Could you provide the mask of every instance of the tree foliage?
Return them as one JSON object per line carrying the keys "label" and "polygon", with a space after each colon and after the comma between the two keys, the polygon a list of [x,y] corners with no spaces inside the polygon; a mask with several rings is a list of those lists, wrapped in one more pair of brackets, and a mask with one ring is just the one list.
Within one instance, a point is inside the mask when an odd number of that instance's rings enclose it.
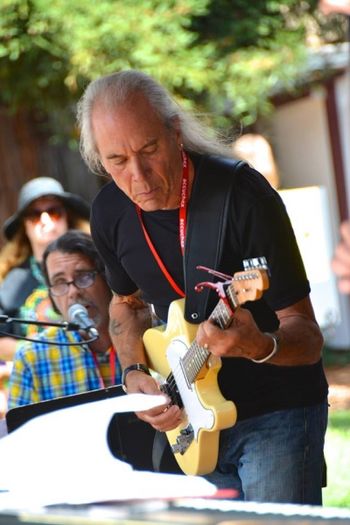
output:
{"label": "tree foliage", "polygon": [[169,88],[179,100],[209,115],[216,115],[216,124],[226,127],[235,122],[248,124],[269,111],[268,95],[276,85],[291,86],[300,66],[305,58],[305,18],[311,16],[317,4],[316,0],[255,0],[251,2],[243,0],[99,0],[2,0],[0,6],[0,101],[13,109],[22,108],[40,110],[52,115],[75,102],[88,82],[98,76],[126,68],[140,69],[152,75]]}

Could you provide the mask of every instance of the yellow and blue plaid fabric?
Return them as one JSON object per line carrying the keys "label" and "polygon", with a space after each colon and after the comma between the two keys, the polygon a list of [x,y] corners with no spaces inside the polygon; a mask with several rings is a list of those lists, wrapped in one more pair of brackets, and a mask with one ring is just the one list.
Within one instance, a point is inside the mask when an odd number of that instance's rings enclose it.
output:
{"label": "yellow and blue plaid fabric", "polygon": [[[9,390],[8,409],[19,406],[59,397],[83,392],[100,388],[102,383],[106,385],[121,383],[121,368],[118,360],[116,360],[116,376],[113,382],[110,376],[109,357],[108,353],[98,357],[99,364],[98,368],[91,352],[87,345],[79,346],[75,343],[83,341],[78,332],[67,332],[53,326],[38,336],[38,342],[24,342],[19,344],[14,358],[13,368],[9,383]],[[45,340],[56,341],[63,343],[71,343],[71,346],[61,346],[46,343]]]}
{"label": "yellow and blue plaid fabric", "polygon": [[[18,317],[28,320],[51,321],[57,322],[63,320],[61,316],[54,309],[48,291],[40,265],[33,256],[29,258],[29,263],[31,271],[38,283],[36,287],[29,295],[19,309]],[[26,324],[19,324],[21,335],[25,337],[32,337],[46,329],[46,326]]]}

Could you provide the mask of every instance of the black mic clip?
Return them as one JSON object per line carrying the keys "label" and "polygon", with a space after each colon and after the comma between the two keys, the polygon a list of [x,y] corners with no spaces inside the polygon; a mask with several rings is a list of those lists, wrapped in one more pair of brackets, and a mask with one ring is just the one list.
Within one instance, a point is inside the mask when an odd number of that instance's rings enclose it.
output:
{"label": "black mic clip", "polygon": [[77,323],[69,322],[66,321],[62,323],[62,328],[67,331],[77,331],[81,328],[80,327]]}

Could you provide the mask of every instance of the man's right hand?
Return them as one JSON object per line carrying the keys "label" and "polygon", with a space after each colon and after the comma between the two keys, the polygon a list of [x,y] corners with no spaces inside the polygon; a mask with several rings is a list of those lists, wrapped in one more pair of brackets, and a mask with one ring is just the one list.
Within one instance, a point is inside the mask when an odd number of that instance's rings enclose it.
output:
{"label": "man's right hand", "polygon": [[[177,405],[170,405],[170,399],[168,399],[166,403],[148,410],[136,413],[139,419],[151,425],[156,430],[164,432],[176,428],[181,423],[182,417],[182,411]],[[142,393],[154,395],[164,395],[160,390],[159,385],[155,379],[141,371],[134,370],[127,373],[126,383],[127,393]]]}

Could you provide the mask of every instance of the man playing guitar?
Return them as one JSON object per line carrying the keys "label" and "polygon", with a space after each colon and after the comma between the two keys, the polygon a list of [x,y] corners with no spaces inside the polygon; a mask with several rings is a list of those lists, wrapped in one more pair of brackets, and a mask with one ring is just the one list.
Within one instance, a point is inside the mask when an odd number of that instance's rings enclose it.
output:
{"label": "man playing guitar", "polygon": [[[96,197],[92,207],[91,224],[93,239],[106,265],[108,281],[114,293],[110,307],[111,335],[120,357],[124,372],[123,382],[127,392],[157,393],[162,388],[148,367],[155,361],[144,348],[153,342],[144,331],[152,325],[149,304],[170,332],[169,349],[155,348],[153,354],[158,352],[160,362],[165,356],[172,362],[177,351],[181,354],[167,381],[176,382],[180,367],[185,386],[176,384],[180,399],[169,398],[167,405],[137,414],[141,419],[167,434],[180,427],[177,443],[172,443],[176,457],[191,451],[192,444],[202,433],[195,430],[198,422],[181,427],[185,419],[196,418],[197,411],[186,406],[186,396],[199,388],[207,374],[211,379],[199,395],[203,407],[205,433],[219,429],[219,451],[213,467],[198,468],[198,474],[204,474],[220,488],[230,488],[238,491],[242,499],[259,501],[322,504],[323,448],[327,417],[327,386],[321,359],[323,340],[309,297],[310,289],[291,225],[280,197],[260,174],[247,165],[232,169],[232,189],[224,227],[220,234],[223,250],[215,271],[232,277],[231,291],[227,282],[221,297],[212,289],[204,321],[196,311],[188,312],[184,324],[179,320],[178,301],[186,301],[183,258],[191,251],[188,227],[192,216],[196,213],[196,228],[205,229],[221,210],[199,202],[198,185],[203,183],[203,173],[210,163],[214,192],[222,193],[221,174],[233,161],[228,150],[194,117],[179,107],[162,86],[143,73],[130,70],[100,78],[89,85],[79,104],[78,118],[81,129],[81,153],[91,170],[112,177]],[[237,272],[245,271],[242,261],[247,259],[253,282],[266,267],[253,263],[261,257],[266,258],[270,282],[260,298],[240,303],[235,285]],[[192,351],[173,349],[173,333],[178,334],[176,346],[186,347],[191,336],[196,349],[206,358],[198,365],[198,372],[188,379],[187,369],[193,364]],[[228,307],[229,321],[221,325],[210,313],[218,301]],[[215,388],[213,376],[217,377],[219,395],[212,396],[211,387]],[[186,337],[181,336],[182,326],[189,327]],[[208,409],[212,399],[219,409]],[[207,253],[216,249],[208,242]],[[225,414],[217,426],[222,409]],[[206,261],[198,260],[196,265],[204,265]],[[211,454],[211,443],[205,452]]]}

